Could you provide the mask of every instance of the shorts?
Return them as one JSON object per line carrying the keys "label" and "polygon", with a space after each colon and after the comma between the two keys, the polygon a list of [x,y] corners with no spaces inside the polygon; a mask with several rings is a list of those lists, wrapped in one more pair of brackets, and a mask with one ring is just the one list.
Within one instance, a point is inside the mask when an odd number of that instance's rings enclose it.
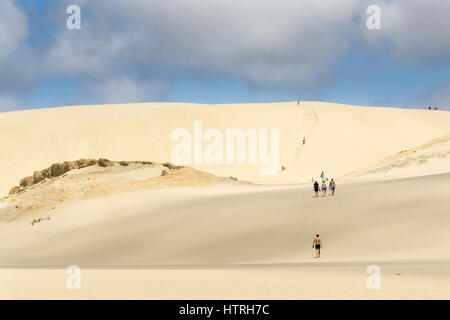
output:
{"label": "shorts", "polygon": [[320,244],[316,244],[315,247],[316,250],[320,250]]}

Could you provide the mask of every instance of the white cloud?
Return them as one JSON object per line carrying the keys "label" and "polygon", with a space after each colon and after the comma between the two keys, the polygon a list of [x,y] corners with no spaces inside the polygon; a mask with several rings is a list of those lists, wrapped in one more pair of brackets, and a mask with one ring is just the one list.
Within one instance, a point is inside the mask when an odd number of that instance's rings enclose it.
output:
{"label": "white cloud", "polygon": [[9,0],[2,0],[0,3],[0,94],[7,95],[14,95],[16,91],[23,89],[30,85],[33,81],[36,74],[36,64],[34,58],[34,54],[25,43],[28,32],[27,18],[26,14],[17,7],[13,1]]}
{"label": "white cloud", "polygon": [[379,50],[384,51],[385,49],[397,59],[401,61],[415,63],[448,61],[450,54],[450,1],[444,0],[399,0],[393,1],[383,0],[374,1],[381,7],[381,30],[370,30],[363,28],[364,38],[369,45]]}
{"label": "white cloud", "polygon": [[431,90],[431,91],[420,97],[413,103],[415,106],[425,108],[430,106],[433,107],[437,107],[442,110],[450,110],[450,79],[442,83]]}
{"label": "white cloud", "polygon": [[122,77],[120,78],[114,78],[108,79],[94,86],[94,90],[99,93],[105,103],[116,103],[139,102],[145,102],[153,98],[161,96],[167,88],[167,84],[161,81],[155,80],[147,80],[142,82],[126,77]]}
{"label": "white cloud", "polygon": [[11,54],[21,46],[28,33],[27,23],[25,14],[15,6],[13,0],[2,0],[0,3],[0,61]]}
{"label": "white cloud", "polygon": [[120,53],[124,53],[127,47],[126,37],[120,37],[110,34],[97,35],[85,28],[80,30],[65,30],[59,34],[54,44],[44,56],[45,71],[67,74],[74,76],[83,75],[88,75],[97,77],[102,76],[109,71],[112,66],[115,70],[113,63],[118,59]]}
{"label": "white cloud", "polygon": [[19,101],[14,96],[10,95],[0,95],[0,112],[4,112],[17,110],[19,109],[21,105]]}
{"label": "white cloud", "polygon": [[237,1],[227,0],[185,0],[155,1],[131,0],[127,1],[113,0],[100,0],[86,3],[82,10],[90,13],[91,17],[83,18],[81,32],[72,31],[70,37],[65,30],[60,34],[45,59],[53,69],[65,73],[87,73],[92,77],[101,76],[112,70],[124,72],[124,67],[131,64],[137,65],[140,73],[152,78],[159,71],[177,73],[181,72],[210,74],[221,73],[246,80],[250,85],[267,86],[311,87],[331,81],[335,75],[335,63],[344,53],[358,29],[352,19],[359,5],[357,0],[338,1],[332,0],[311,1],[295,0],[262,1],[258,0]]}

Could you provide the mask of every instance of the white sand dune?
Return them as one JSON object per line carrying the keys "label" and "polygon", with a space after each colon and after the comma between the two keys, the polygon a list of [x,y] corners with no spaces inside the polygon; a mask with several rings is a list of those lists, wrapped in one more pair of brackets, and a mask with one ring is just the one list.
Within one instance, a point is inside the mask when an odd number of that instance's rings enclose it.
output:
{"label": "white sand dune", "polygon": [[[204,105],[173,103],[156,103],[71,107],[0,113],[0,147],[8,155],[0,158],[0,194],[4,195],[23,177],[54,163],[83,158],[106,158],[118,160],[149,160],[162,163],[171,160],[171,152],[175,144],[170,138],[174,130],[181,128],[193,131],[194,120],[202,121],[204,129],[211,128],[222,130],[233,128],[280,129],[280,155],[279,168],[286,166],[288,170],[269,176],[261,176],[260,165],[205,165],[191,165],[195,168],[221,176],[234,176],[242,180],[272,183],[273,182],[290,183],[307,182],[313,177],[317,178],[323,169],[329,177],[337,177],[368,165],[380,159],[404,150],[416,147],[449,133],[450,112],[369,107],[358,107],[338,104],[304,101],[298,107],[296,102],[261,104]],[[301,142],[304,136],[308,140],[305,146]]]}
{"label": "white sand dune", "polygon": [[441,137],[432,140],[420,146],[407,150],[403,150],[393,155],[381,159],[361,169],[353,171],[340,178],[357,177],[372,178],[379,177],[394,178],[436,174],[444,172],[450,172],[450,133]]}
{"label": "white sand dune", "polygon": [[[325,238],[324,261],[394,260],[450,257],[450,218],[446,196],[450,187],[450,173],[441,175],[384,181],[348,183],[339,187],[338,195],[313,198],[310,186],[271,187],[251,186],[226,186],[214,188],[153,190],[115,195],[73,202],[61,207],[51,220],[31,227],[30,220],[2,226],[0,249],[3,265],[65,266],[72,262],[84,266],[213,264],[311,261],[311,238],[318,232]],[[12,243],[8,240],[11,236],[17,239]],[[13,249],[14,255],[6,254]]]}
{"label": "white sand dune", "polygon": [[[257,165],[192,165],[197,169],[212,173],[219,177],[191,169],[179,172],[171,188],[116,189],[68,199],[54,208],[37,207],[16,219],[2,217],[2,213],[22,210],[21,201],[40,203],[54,190],[84,195],[91,184],[76,179],[99,173],[97,186],[109,186],[115,183],[132,180],[134,184],[150,184],[160,178],[160,168],[110,169],[115,172],[74,172],[0,201],[0,298],[60,298],[245,299],[353,298],[376,299],[423,298],[450,299],[450,204],[448,193],[450,187],[449,156],[450,112],[357,107],[315,102],[302,102],[300,107],[295,103],[228,105],[146,104],[76,107],[29,111],[0,114],[0,144],[9,154],[0,159],[0,189],[4,194],[23,177],[56,162],[91,157],[130,160],[170,161],[171,133],[177,128],[192,128],[193,121],[200,120],[208,128],[280,128],[280,166],[285,164],[289,169],[272,176],[261,176]],[[311,185],[307,181],[319,175],[323,169],[329,177],[340,177],[336,195],[314,198]],[[78,264],[82,270],[82,291],[67,291],[65,267]],[[382,287],[379,291],[366,288],[368,265],[377,265],[381,267]],[[321,259],[314,259],[311,244],[316,232],[325,240]],[[265,184],[220,183],[221,177],[236,176],[241,179]],[[210,184],[196,183],[197,177],[207,177]],[[305,146],[300,142],[304,135],[307,139]],[[32,219],[43,219],[32,226]]]}
{"label": "white sand dune", "polygon": [[[79,265],[87,275],[104,273],[99,279],[96,275],[78,295],[56,285],[46,289],[52,297],[88,297],[92,289],[97,297],[180,298],[232,298],[418,298],[449,298],[450,290],[447,280],[450,275],[450,262],[449,203],[445,201],[450,183],[450,174],[384,181],[347,183],[340,186],[335,196],[313,198],[310,186],[270,187],[253,186],[189,189],[180,192],[176,189],[143,191],[75,202],[65,206],[50,220],[31,226],[28,220],[2,226],[0,232],[0,254],[3,268],[0,273],[11,274],[11,270],[20,266],[28,268],[15,275],[36,272],[63,278],[64,268],[73,264]],[[365,287],[366,267],[374,264],[380,266],[387,287],[375,293]],[[19,293],[8,281],[1,286],[0,296],[29,297],[46,297],[44,293],[24,291]],[[312,258],[311,242],[315,233],[320,233],[324,240],[324,249],[320,261]],[[234,282],[234,286],[213,287],[209,282],[222,283],[227,279]],[[135,282],[139,274],[146,274],[132,289],[124,285],[127,281]],[[111,292],[109,281],[116,276],[120,281],[111,285],[116,291]],[[192,286],[181,284],[192,281],[196,282],[194,293]],[[334,285],[345,282],[347,291]],[[264,287],[276,289],[271,293],[265,292]],[[209,275],[206,279],[203,270]]]}

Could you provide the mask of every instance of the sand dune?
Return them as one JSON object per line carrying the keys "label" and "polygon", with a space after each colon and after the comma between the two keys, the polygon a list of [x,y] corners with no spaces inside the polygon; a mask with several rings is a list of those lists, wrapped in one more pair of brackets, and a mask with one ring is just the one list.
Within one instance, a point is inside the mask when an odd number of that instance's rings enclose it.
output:
{"label": "sand dune", "polygon": [[[2,225],[0,233],[0,254],[4,273],[19,266],[43,270],[57,268],[48,275],[61,273],[66,266],[76,264],[89,274],[98,274],[101,269],[111,277],[120,275],[121,283],[130,281],[140,273],[147,274],[144,280],[132,290],[124,289],[120,296],[148,298],[183,298],[189,295],[191,287],[179,288],[183,277],[195,277],[199,292],[193,296],[199,298],[219,297],[250,298],[276,297],[261,290],[261,281],[280,292],[279,298],[345,297],[362,298],[413,298],[419,295],[428,298],[450,297],[450,286],[444,281],[449,277],[450,263],[449,202],[445,201],[450,182],[450,174],[384,181],[343,183],[335,196],[313,198],[310,186],[246,186],[176,190],[151,190],[77,201],[59,208],[51,219],[32,226],[26,219],[13,224]],[[380,265],[390,289],[374,294],[365,287],[366,267],[373,264]],[[312,259],[311,241],[314,233],[320,233],[324,240],[323,256],[320,261]],[[195,270],[206,270],[214,283],[224,281],[224,277],[236,281],[236,286],[213,288],[203,281],[203,271],[196,274]],[[356,291],[341,291],[324,280],[337,281],[334,277],[358,286]],[[93,286],[99,297],[108,297],[109,284],[102,290]],[[54,288],[53,295],[71,296],[62,289]],[[324,278],[312,286],[310,276]],[[156,288],[145,290],[146,286],[156,281]],[[289,284],[279,277],[295,279]],[[163,287],[162,283],[179,289],[173,290]],[[160,279],[161,274],[166,274],[169,278]],[[93,282],[100,287],[101,279]],[[10,287],[4,294],[15,291]],[[246,290],[239,289],[246,282]]]}
{"label": "sand dune", "polygon": [[450,172],[450,133],[441,137],[432,140],[420,146],[407,150],[403,150],[395,154],[379,160],[361,169],[353,171],[339,178],[358,177],[409,177],[419,175],[427,175],[445,172]]}
{"label": "sand dune", "polygon": [[[103,197],[113,194],[144,190],[187,187],[211,186],[243,183],[229,178],[220,178],[208,173],[203,172],[187,167],[175,166],[170,163],[159,164],[147,161],[123,162],[125,161],[115,162],[103,158],[98,161],[94,159],[84,159],[76,161],[54,164],[50,167],[40,171],[35,171],[34,175],[21,179],[20,185],[12,188],[9,195],[0,202],[0,221],[12,222],[24,219],[30,219],[40,214],[44,211],[47,219],[51,218],[58,208],[69,202],[82,199],[90,199]],[[83,163],[78,169],[77,163]]]}
{"label": "sand dune", "polygon": [[[339,187],[338,196],[313,198],[310,186],[263,187],[259,186],[225,186],[212,190],[208,188],[188,189],[181,192],[175,189],[135,192],[73,202],[61,207],[50,221],[31,226],[29,221],[3,226],[0,245],[1,264],[48,265],[64,266],[75,261],[81,265],[122,265],[211,264],[270,262],[293,262],[310,261],[312,236],[316,233],[321,233],[326,241],[323,261],[388,260],[417,259],[450,257],[448,201],[444,201],[450,185],[450,173],[441,175],[373,182],[346,183]],[[14,243],[5,240],[14,234]],[[13,250],[14,255],[7,255],[8,250]]]}
{"label": "sand dune", "polygon": [[[448,299],[450,295],[448,280],[450,273],[450,202],[447,195],[450,187],[450,112],[361,107],[315,102],[302,102],[300,106],[295,103],[225,105],[163,104],[141,104],[56,108],[0,114],[0,145],[8,154],[0,159],[0,192],[5,195],[25,177],[54,163],[82,158],[151,159],[155,164],[133,163],[127,166],[85,167],[40,181],[39,173],[21,184],[25,186],[0,201],[0,298],[168,298],[233,299],[363,298],[367,299],[426,298]],[[221,131],[231,128],[280,129],[280,166],[288,168],[269,177],[261,175],[259,165],[249,164],[208,165],[196,164],[162,174],[167,168],[159,164],[169,161],[174,144],[171,138],[173,131],[180,128],[192,130],[194,121],[202,121],[204,128],[214,128]],[[317,178],[323,169],[329,177],[337,177],[337,195],[314,198],[310,178]],[[81,266],[83,274],[83,290],[76,292],[67,290],[65,268],[70,265]],[[373,291],[366,287],[368,265],[379,265],[382,273],[382,289]],[[317,232],[325,240],[321,259],[314,259],[310,243]],[[254,183],[242,183],[226,177],[230,176]]]}
{"label": "sand dune", "polygon": [[[269,176],[261,176],[259,165],[243,164],[221,165],[191,164],[194,168],[224,177],[233,176],[245,181],[272,183],[295,183],[308,181],[325,170],[330,177],[337,177],[368,165],[379,159],[420,145],[449,133],[450,113],[441,111],[394,109],[390,108],[358,107],[337,104],[305,101],[298,107],[296,102],[260,104],[204,105],[173,103],[155,103],[55,108],[4,113],[0,113],[0,146],[8,155],[0,158],[0,194],[6,195],[11,187],[21,178],[34,170],[47,167],[53,163],[83,158],[105,158],[123,160],[150,160],[162,163],[171,160],[171,152],[175,144],[170,138],[174,130],[184,128],[192,132],[194,121],[202,121],[204,129],[211,128],[222,130],[233,128],[280,129],[280,153],[279,168],[286,166],[288,170]],[[303,136],[308,142],[302,146]]]}

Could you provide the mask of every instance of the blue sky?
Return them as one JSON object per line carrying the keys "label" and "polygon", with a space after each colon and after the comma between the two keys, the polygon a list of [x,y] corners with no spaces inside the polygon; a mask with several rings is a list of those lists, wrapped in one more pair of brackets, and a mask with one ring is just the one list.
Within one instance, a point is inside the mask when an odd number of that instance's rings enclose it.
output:
{"label": "blue sky", "polygon": [[[60,0],[2,0],[0,7],[0,111],[72,105],[107,104],[111,103],[167,101],[207,103],[268,102],[301,100],[315,100],[364,105],[422,108],[430,105],[450,110],[450,27],[447,21],[450,14],[450,1],[434,0],[321,1],[283,0],[279,1],[187,0],[154,1],[132,0],[127,1],[111,0]],[[66,26],[66,8],[73,3],[81,8],[81,30],[68,30]],[[367,7],[375,3],[380,9],[381,29],[369,30],[366,25]]]}

